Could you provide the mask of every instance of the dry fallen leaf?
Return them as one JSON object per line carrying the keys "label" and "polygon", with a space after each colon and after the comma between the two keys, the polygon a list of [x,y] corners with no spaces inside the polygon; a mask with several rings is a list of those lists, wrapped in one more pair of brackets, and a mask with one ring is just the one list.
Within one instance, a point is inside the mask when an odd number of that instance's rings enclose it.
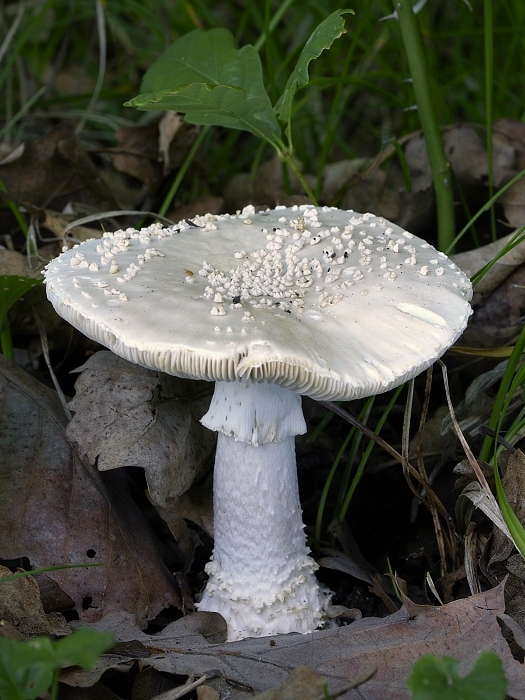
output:
{"label": "dry fallen leaf", "polygon": [[169,110],[164,112],[159,122],[158,129],[159,133],[158,144],[158,159],[162,161],[164,175],[167,175],[171,169],[179,168],[183,162],[189,150],[199,134],[200,127],[186,122],[182,115],[173,111]]}
{"label": "dry fallen leaf", "polygon": [[505,217],[510,225],[514,227],[521,227],[525,222],[525,183],[523,179],[520,179],[498,198],[498,203],[502,204],[504,209]]}
{"label": "dry fallen leaf", "polygon": [[[43,635],[60,636],[69,634],[71,631],[62,615],[56,612],[46,614],[43,607],[39,587],[34,577],[29,576],[13,580],[0,581],[0,635],[20,640],[29,639]],[[12,574],[11,570],[0,565],[0,580]]]}
{"label": "dry fallen leaf", "polygon": [[489,347],[509,345],[517,338],[523,326],[522,320],[525,309],[525,296],[523,292],[525,285],[525,266],[520,266],[508,276],[506,280],[490,294],[483,304],[477,307],[467,330],[462,339],[465,344],[476,347]]}
{"label": "dry fallen leaf", "polygon": [[410,175],[412,192],[416,192],[425,191],[431,188],[433,180],[424,135],[419,132],[410,139],[406,145],[405,150],[405,156]]}
{"label": "dry fallen leaf", "polygon": [[[261,165],[253,177],[247,173],[239,173],[233,176],[224,188],[224,195],[227,202],[227,208],[232,210],[241,209],[248,204],[272,206],[281,205],[291,206],[293,197],[298,198],[293,202],[297,204],[310,202],[304,194],[304,190],[294,173],[288,170],[290,198],[284,183],[282,162],[275,156]],[[315,188],[315,178],[309,175],[305,175],[311,187]]]}
{"label": "dry fallen leaf", "polygon": [[[505,472],[502,478],[502,483],[505,495],[512,509],[520,522],[525,522],[525,455],[521,450],[517,450],[514,454],[510,454],[507,461]],[[494,528],[490,550],[489,567],[496,562],[506,561],[514,550],[513,544],[498,528]]]}
{"label": "dry fallen leaf", "polygon": [[[478,305],[483,298],[493,291],[519,266],[525,262],[525,243],[521,243],[508,252],[496,262],[475,287],[473,304]],[[515,235],[514,232],[487,245],[451,256],[452,261],[470,277],[480,270],[494,258]]]}
{"label": "dry fallen leaf", "polygon": [[219,196],[207,195],[203,195],[194,199],[190,202],[174,209],[168,211],[168,217],[173,221],[179,222],[183,219],[191,219],[198,215],[206,213],[215,214],[221,214],[224,210],[224,198]]}
{"label": "dry fallen leaf", "polygon": [[[505,594],[507,612],[512,616],[515,624],[525,626],[525,562],[522,556],[517,553],[513,545],[498,528],[494,527],[491,538],[488,565],[489,572],[497,580],[506,579]],[[525,522],[525,455],[520,449],[509,455],[502,479],[503,488],[510,506],[521,523]]]}
{"label": "dry fallen leaf", "polygon": [[[428,607],[410,617],[405,607],[385,618],[362,618],[345,627],[314,632],[307,635],[294,634],[245,640],[223,644],[205,643],[202,631],[207,629],[209,613],[196,613],[202,616],[192,629],[188,627],[194,616],[189,616],[169,625],[159,634],[150,637],[132,626],[130,618],[114,614],[91,626],[97,629],[110,629],[121,642],[137,641],[152,654],[141,662],[162,672],[186,675],[218,677],[231,681],[231,696],[238,690],[262,692],[281,684],[293,668],[305,665],[328,680],[329,690],[336,690],[377,665],[377,674],[356,691],[351,689],[345,697],[363,700],[407,700],[406,679],[415,660],[424,654],[449,655],[459,659],[461,674],[467,673],[481,650],[492,649],[500,656],[508,679],[508,696],[516,700],[525,700],[525,667],[514,659],[499,627],[498,616],[504,613],[503,586],[491,590],[435,608]],[[69,673],[66,682],[73,684],[95,683],[106,668],[124,663],[130,656],[117,659],[104,656],[94,671]]]}
{"label": "dry fallen leaf", "polygon": [[[215,435],[199,424],[199,418],[205,413],[209,398],[207,384],[186,381],[144,368],[120,358],[108,351],[96,352],[80,369],[81,374],[75,385],[76,396],[67,406],[76,413],[66,430],[67,437],[76,444],[80,455],[85,456],[102,471],[127,466],[142,467],[145,471],[151,500],[162,507],[187,490],[207,466],[206,462],[213,448]],[[202,396],[192,399],[193,392],[201,390]]]}
{"label": "dry fallen leaf", "polygon": [[193,486],[187,491],[175,498],[170,500],[169,504],[164,508],[154,504],[158,513],[167,524],[185,559],[183,570],[187,571],[191,566],[195,552],[198,536],[193,529],[189,528],[186,522],[188,520],[202,528],[209,536],[213,538],[213,496],[211,484],[207,486]]}
{"label": "dry fallen leaf", "polygon": [[102,479],[97,471],[79,459],[74,448],[65,438],[65,418],[55,392],[42,385],[16,365],[0,355],[0,463],[2,527],[0,531],[0,558],[6,560],[27,557],[34,568],[69,563],[103,563],[102,567],[51,571],[46,574],[46,581],[52,580],[63,593],[71,599],[80,620],[93,621],[112,610],[128,610],[140,626],[170,605],[179,606],[180,602],[173,578],[160,559],[156,541],[139,510],[127,493],[125,473],[112,473]]}
{"label": "dry fallen leaf", "polygon": [[323,696],[323,692],[326,687],[326,681],[322,676],[305,666],[301,666],[293,670],[283,683],[275,688],[256,695],[254,700],[318,700],[318,698]]}
{"label": "dry fallen leaf", "polygon": [[220,700],[220,693],[214,688],[208,685],[202,685],[197,688],[196,691],[197,696],[197,700]]}
{"label": "dry fallen leaf", "polygon": [[136,178],[147,186],[149,193],[153,196],[159,189],[162,179],[162,167],[158,160],[158,122],[142,126],[135,125],[123,127],[114,133],[119,146],[110,149],[113,165],[119,171]]}
{"label": "dry fallen leaf", "polygon": [[[435,216],[435,208],[430,165],[423,135],[419,130],[403,140],[405,157],[411,181],[411,191],[407,192],[403,177],[395,159],[391,165],[381,189],[372,187],[366,210],[375,211],[416,233],[432,227]],[[476,211],[487,196],[488,170],[486,148],[483,138],[472,126],[462,125],[443,130],[443,143],[446,156],[454,173],[454,180],[461,191],[462,196]],[[495,186],[499,187],[515,175],[520,149],[516,140],[512,140],[500,131],[493,134],[493,177]],[[523,193],[515,186],[500,201],[504,204],[505,214],[512,225],[519,225],[516,217],[523,216]],[[359,188],[367,182],[370,190],[371,178],[369,173],[354,193],[354,188],[350,189],[343,200],[343,208],[351,208]],[[389,150],[385,148],[378,161]],[[355,206],[356,210],[364,211],[363,207]]]}
{"label": "dry fallen leaf", "polygon": [[525,125],[521,120],[503,117],[493,122],[493,132],[495,137],[500,137],[507,140],[511,144],[515,151],[516,159],[514,166],[518,172],[525,168]]}
{"label": "dry fallen leaf", "polygon": [[331,163],[326,164],[323,171],[322,200],[328,202],[337,201],[340,193],[344,191],[353,180],[359,179],[360,172],[367,164],[368,160],[364,158],[356,158],[352,159],[344,159]]}
{"label": "dry fallen leaf", "polygon": [[105,210],[117,208],[115,200],[104,183],[96,166],[76,135],[68,126],[62,124],[53,128],[36,142],[26,142],[24,151],[19,159],[11,163],[0,166],[0,177],[9,195],[15,202],[40,207],[48,207],[58,211],[62,210],[71,199]]}
{"label": "dry fallen leaf", "polygon": [[4,249],[0,249],[0,275],[15,275],[34,278],[37,279],[41,279],[42,275],[41,271],[42,267],[39,265],[35,265],[35,269],[29,269],[28,264],[27,256],[14,250]]}
{"label": "dry fallen leaf", "polygon": [[[73,221],[79,217],[75,215],[66,215],[52,211],[48,209],[38,212],[42,218],[40,225],[53,233],[59,239],[64,239],[64,229]],[[67,235],[68,239],[78,242],[82,242],[91,238],[101,238],[103,232],[100,228],[98,229],[85,226],[76,226],[69,230]]]}

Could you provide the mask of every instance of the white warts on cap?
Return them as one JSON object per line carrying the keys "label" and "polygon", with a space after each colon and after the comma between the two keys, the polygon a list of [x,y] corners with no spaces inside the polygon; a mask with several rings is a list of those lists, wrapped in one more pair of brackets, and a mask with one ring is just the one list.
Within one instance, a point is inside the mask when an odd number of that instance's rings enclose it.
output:
{"label": "white warts on cap", "polygon": [[[429,366],[462,332],[470,313],[471,284],[457,267],[431,245],[378,216],[305,205],[259,212],[248,206],[236,215],[202,216],[166,229],[157,223],[137,231],[128,227],[72,248],[50,264],[46,271],[48,296],[58,309],[67,307],[67,318],[84,332],[125,357],[132,357],[142,364],[183,376],[231,380],[240,376],[267,379],[315,398],[350,398],[384,391]],[[430,310],[434,316],[416,312],[418,308]]]}
{"label": "white warts on cap", "polygon": [[313,575],[317,567],[306,544],[296,474],[294,438],[305,431],[300,393],[319,399],[350,399],[383,392],[418,374],[443,354],[465,329],[470,312],[471,284],[460,270],[428,244],[379,217],[325,207],[302,206],[257,212],[249,206],[235,216],[203,216],[167,229],[155,224],[139,231],[132,229],[106,234],[98,241],[89,241],[62,254],[46,268],[47,295],[59,313],[80,330],[131,362],[179,376],[215,381],[215,393],[202,424],[219,433],[214,472],[214,553],[206,568],[209,578],[198,609],[219,612],[227,620],[228,640],[290,632],[311,633],[321,622],[329,597]]}

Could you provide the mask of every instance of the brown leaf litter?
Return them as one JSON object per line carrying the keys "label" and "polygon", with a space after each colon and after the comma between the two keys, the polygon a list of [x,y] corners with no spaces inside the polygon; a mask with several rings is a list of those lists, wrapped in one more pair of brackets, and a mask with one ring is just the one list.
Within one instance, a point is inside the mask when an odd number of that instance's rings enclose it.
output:
{"label": "brown leaf litter", "polygon": [[101,568],[81,568],[50,572],[36,579],[45,581],[55,597],[62,598],[64,606],[72,605],[81,621],[95,621],[112,610],[127,610],[141,626],[169,605],[180,606],[180,599],[173,578],[161,560],[157,543],[138,508],[127,494],[125,473],[114,472],[105,479],[87,463],[81,460],[65,436],[65,417],[56,393],[35,380],[16,365],[0,355],[0,462],[2,527],[0,531],[0,559],[11,560],[26,557],[35,568],[66,563],[103,563]]}
{"label": "brown leaf litter", "polygon": [[93,671],[69,671],[63,680],[70,685],[92,685],[107,669],[129,664],[135,657],[125,654],[125,645],[133,642],[141,644],[142,656],[137,662],[141,668],[151,667],[161,672],[196,677],[207,676],[207,683],[228,689],[231,697],[241,700],[271,689],[284,682],[289,673],[298,666],[307,666],[328,681],[329,690],[334,691],[376,666],[376,674],[356,690],[349,690],[345,697],[366,700],[407,700],[406,679],[415,660],[424,654],[450,655],[460,660],[460,673],[468,673],[480,651],[491,649],[501,657],[508,680],[508,695],[515,700],[523,700],[525,696],[525,667],[513,658],[508,645],[502,635],[498,620],[504,613],[503,585],[488,591],[438,607],[423,606],[418,613],[416,607],[410,615],[405,607],[384,618],[362,618],[345,627],[317,631],[307,635],[290,634],[269,638],[248,639],[231,643],[215,643],[216,637],[221,634],[214,613],[196,613],[169,624],[162,632],[148,637],[136,627],[130,615],[113,613],[90,627],[113,631],[122,647],[123,655],[119,659],[110,653],[101,658]]}
{"label": "brown leaf litter", "polygon": [[55,637],[70,634],[71,630],[60,613],[56,612],[46,613],[42,605],[40,589],[34,578],[30,576],[14,580],[5,579],[13,574],[11,570],[0,565],[0,635],[22,641],[45,635]]}
{"label": "brown leaf litter", "polygon": [[102,210],[118,208],[118,204],[104,182],[100,172],[78,138],[70,128],[63,124],[50,130],[36,142],[27,142],[23,153],[19,159],[0,167],[0,178],[4,184],[10,198],[19,204],[28,204],[43,208],[51,208],[60,211],[72,200],[94,206]]}
{"label": "brown leaf litter", "polygon": [[85,457],[102,471],[128,466],[144,468],[152,502],[166,508],[170,500],[184,494],[208,466],[207,461],[215,443],[215,435],[200,424],[199,419],[205,412],[210,398],[208,384],[185,381],[162,373],[146,369],[125,360],[108,351],[98,351],[77,371],[81,373],[75,384],[76,395],[67,405],[75,414],[66,430],[66,435],[77,447],[80,455]]}

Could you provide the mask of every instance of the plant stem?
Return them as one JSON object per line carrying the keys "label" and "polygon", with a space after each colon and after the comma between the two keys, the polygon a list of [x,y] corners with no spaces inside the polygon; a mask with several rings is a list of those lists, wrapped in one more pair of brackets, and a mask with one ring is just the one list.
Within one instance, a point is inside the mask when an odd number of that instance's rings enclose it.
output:
{"label": "plant stem", "polygon": [[301,184],[305,192],[310,199],[313,204],[317,206],[318,202],[314,193],[308,184],[306,180],[301,172],[297,167],[291,155],[285,155],[283,159],[285,163],[289,166],[296,176]]}
{"label": "plant stem", "polygon": [[50,690],[50,700],[56,700],[58,696],[59,682],[60,671],[58,669],[53,672],[53,679]]}
{"label": "plant stem", "polygon": [[437,212],[438,236],[438,246],[440,250],[450,249],[453,240],[455,227],[453,194],[451,189],[450,166],[446,158],[440,131],[435,114],[435,110],[427,74],[425,57],[418,25],[409,0],[394,1],[394,6],[398,16],[402,39],[412,80],[415,97],[421,124],[424,135],[433,178]]}
{"label": "plant stem", "polygon": [[[494,195],[493,160],[492,127],[493,113],[493,82],[494,76],[493,72],[494,64],[493,27],[492,4],[492,0],[484,0],[484,47],[485,69],[485,95],[486,129],[486,141],[487,157],[488,177],[489,199]],[[492,240],[496,241],[496,220],[494,207],[490,208],[490,217]]]}
{"label": "plant stem", "polygon": [[160,216],[164,216],[167,212],[184,177],[199,148],[210,129],[210,126],[206,126],[202,128],[193,144],[187,154],[172,183],[168,192],[158,212]]}

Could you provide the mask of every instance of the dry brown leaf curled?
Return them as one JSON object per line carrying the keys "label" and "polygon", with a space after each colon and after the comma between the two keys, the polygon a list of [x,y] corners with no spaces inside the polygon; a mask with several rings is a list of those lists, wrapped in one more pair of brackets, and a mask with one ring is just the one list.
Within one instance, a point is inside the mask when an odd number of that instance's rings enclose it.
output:
{"label": "dry brown leaf curled", "polygon": [[144,468],[151,501],[164,508],[170,500],[187,491],[193,482],[205,469],[207,459],[214,445],[214,434],[201,426],[198,420],[206,411],[207,391],[201,398],[192,400],[187,388],[207,386],[196,382],[189,383],[161,373],[146,369],[122,359],[108,351],[99,351],[80,368],[82,372],[75,385],[76,396],[68,405],[75,414],[66,431],[68,438],[76,444],[80,455],[85,456],[102,471],[128,466]]}
{"label": "dry brown leaf curled", "polygon": [[128,610],[140,626],[170,605],[180,606],[174,579],[160,559],[156,541],[141,513],[127,493],[124,474],[112,473],[104,478],[86,463],[79,459],[73,446],[66,440],[64,432],[66,420],[55,392],[41,384],[0,354],[0,482],[0,511],[2,515],[0,534],[0,558],[8,560],[27,557],[34,568],[63,564],[91,562],[104,564],[99,568],[79,568],[47,572],[47,576],[72,600],[80,620],[94,621],[113,610]]}
{"label": "dry brown leaf curled", "polygon": [[[205,629],[199,623],[185,630],[195,616],[189,616],[167,626],[160,634],[150,637],[135,628],[121,616],[114,615],[93,626],[98,629],[109,629],[122,641],[137,640],[153,653],[143,662],[162,672],[199,676],[222,677],[231,680],[231,696],[235,697],[235,687],[259,692],[271,689],[283,682],[294,667],[307,666],[328,680],[329,690],[335,690],[377,667],[375,676],[359,687],[359,691],[351,690],[344,697],[353,700],[408,700],[406,681],[414,662],[423,654],[449,655],[459,659],[461,675],[467,673],[482,650],[491,649],[500,656],[508,679],[508,696],[516,700],[525,700],[525,666],[514,659],[499,627],[498,616],[504,613],[503,586],[491,590],[435,608],[428,607],[410,617],[405,607],[385,618],[362,618],[345,627],[319,631],[306,635],[295,634],[249,639],[223,644],[209,643],[195,633]],[[93,683],[111,662],[107,658],[100,661],[99,669],[88,673]],[[78,683],[83,674],[75,674],[74,682]],[[207,618],[196,618],[204,623]]]}

